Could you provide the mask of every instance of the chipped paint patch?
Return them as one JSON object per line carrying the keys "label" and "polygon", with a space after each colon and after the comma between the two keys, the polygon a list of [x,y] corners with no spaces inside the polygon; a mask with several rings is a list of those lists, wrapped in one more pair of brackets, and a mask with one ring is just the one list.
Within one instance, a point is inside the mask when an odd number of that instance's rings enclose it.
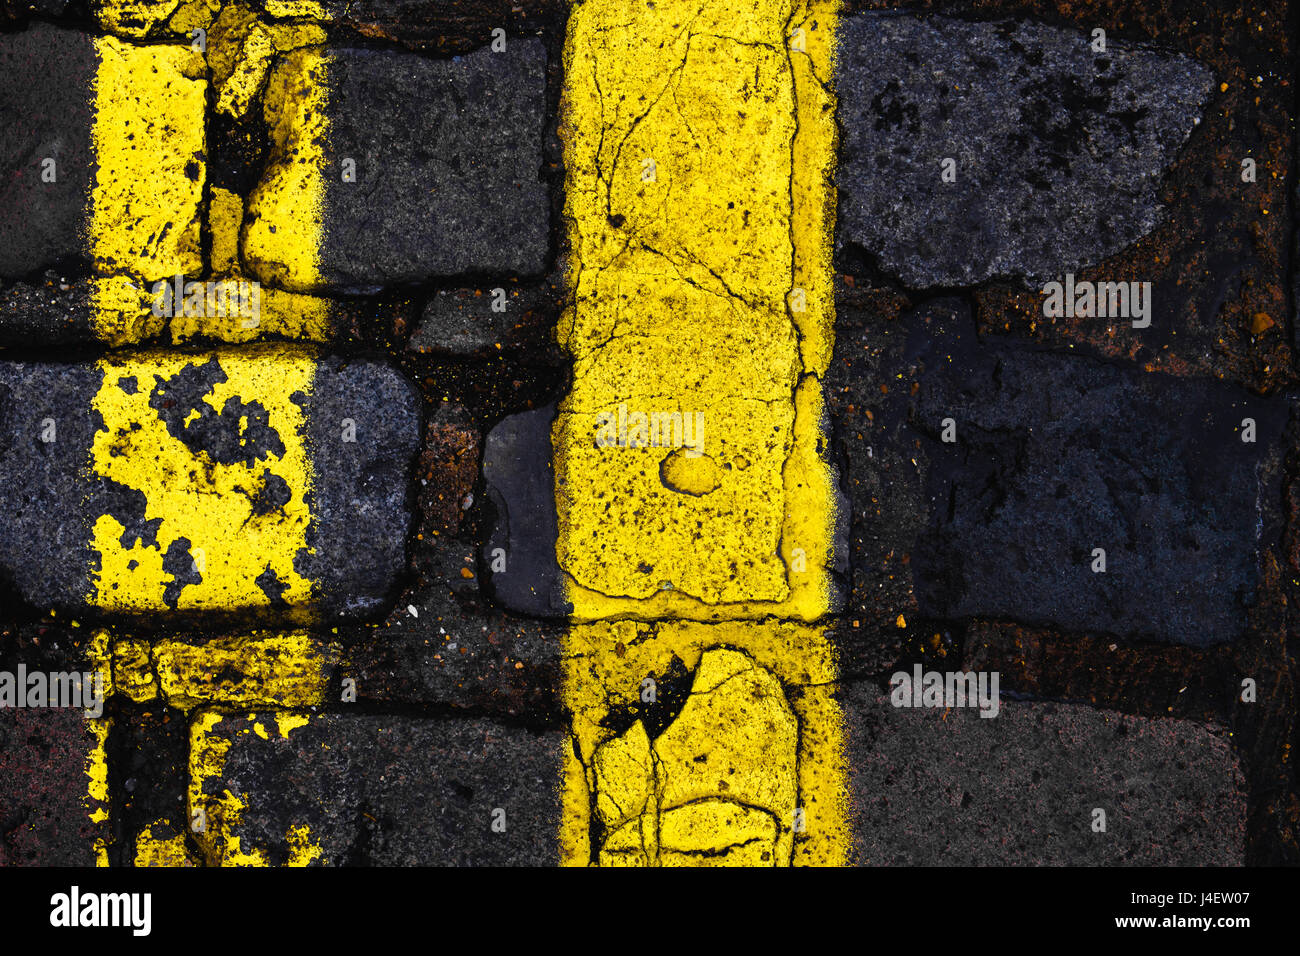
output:
{"label": "chipped paint patch", "polygon": [[147,37],[170,18],[180,5],[181,0],[97,0],[93,8],[97,22],[106,31],[126,37],[138,39]]}
{"label": "chipped paint patch", "polygon": [[172,868],[197,866],[191,856],[183,833],[178,833],[166,820],[161,820],[144,829],[137,837],[133,862],[134,867],[163,867]]}
{"label": "chipped paint patch", "polygon": [[[826,117],[830,94],[819,78],[830,76],[834,5],[772,0],[741,10],[718,1],[634,6],[589,0],[571,15],[565,57],[566,216],[572,253],[569,280],[574,299],[558,333],[574,357],[574,385],[554,423],[559,558],[577,620],[672,617],[721,620],[773,615],[812,621],[829,612],[835,519],[833,476],[821,453],[820,374],[829,358],[833,319],[829,272],[834,122]],[[599,446],[601,418],[622,405],[646,413],[704,414],[708,476],[674,480],[673,448]]]}
{"label": "chipped paint patch", "polygon": [[154,674],[150,643],[145,640],[123,639],[114,642],[112,646],[113,670],[113,692],[122,694],[137,703],[141,703],[156,699],[159,693],[159,686]]}
{"label": "chipped paint patch", "polygon": [[566,754],[561,843],[565,864],[636,865],[843,865],[850,845],[841,711],[833,696],[836,667],[833,651],[822,631],[799,624],[671,622],[657,625],[623,621],[573,627],[567,640],[563,696],[573,716],[574,749]]}
{"label": "chipped paint patch", "polygon": [[[191,722],[188,802],[192,833],[202,847],[207,863],[217,866],[268,866],[271,853],[267,847],[243,846],[242,837],[235,833],[247,808],[247,798],[221,785],[227,757],[232,744],[231,733],[256,733],[265,739],[271,739],[265,721],[275,720],[274,728],[280,739],[288,739],[291,733],[309,722],[308,715],[291,713],[247,714],[237,721],[211,711],[199,711]],[[308,825],[290,823],[283,838],[289,850],[286,866],[303,866],[326,863]]]}
{"label": "chipped paint patch", "polygon": [[310,464],[304,442],[304,414],[300,403],[313,387],[314,356],[306,350],[260,346],[238,352],[220,351],[198,355],[152,352],[107,357],[98,363],[104,380],[92,404],[104,423],[95,434],[90,456],[91,474],[111,490],[118,507],[96,517],[90,546],[99,558],[92,570],[89,603],[102,609],[137,613],[166,610],[235,610],[283,605],[299,608],[311,599],[311,583],[295,571],[295,556],[308,545]]}

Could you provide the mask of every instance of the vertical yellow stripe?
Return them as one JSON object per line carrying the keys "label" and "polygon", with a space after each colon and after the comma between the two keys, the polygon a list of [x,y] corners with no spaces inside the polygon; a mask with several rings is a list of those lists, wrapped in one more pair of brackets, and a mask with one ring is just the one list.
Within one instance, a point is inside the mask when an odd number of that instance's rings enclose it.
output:
{"label": "vertical yellow stripe", "polygon": [[[573,717],[574,751],[566,756],[560,841],[564,863],[605,865],[838,864],[848,850],[842,720],[832,689],[837,676],[833,650],[815,622],[828,613],[835,513],[832,474],[823,455],[821,376],[830,360],[834,314],[830,271],[835,137],[832,69],[836,3],[765,0],[743,9],[726,2],[586,0],[571,13],[565,56],[566,213],[573,301],[559,334],[574,357],[574,383],[554,424],[559,557],[577,621],[566,641],[563,697]],[[662,430],[676,415],[698,426],[691,436]]]}
{"label": "vertical yellow stripe", "polygon": [[[573,305],[562,322],[561,337],[574,356],[574,387],[563,403],[554,430],[560,539],[557,551],[578,620],[619,617],[729,619],[774,615],[812,621],[827,613],[834,520],[830,471],[820,454],[820,401],[817,379],[828,361],[833,322],[829,280],[829,222],[833,206],[827,180],[834,144],[828,92],[817,77],[829,76],[833,7],[808,15],[792,0],[768,0],[754,9],[672,2],[652,5],[587,0],[571,16],[566,52],[565,143]],[[636,447],[638,417],[648,431],[659,421],[661,447]],[[678,417],[695,425],[693,448],[676,431]]]}
{"label": "vertical yellow stripe", "polygon": [[329,127],[326,114],[328,57],[323,48],[315,47],[293,51],[273,70],[263,104],[273,144],[267,174],[250,196],[244,223],[243,246],[245,260],[258,278],[288,291],[309,292],[320,285],[320,248],[324,233],[324,149]]}
{"label": "vertical yellow stripe", "polygon": [[204,181],[206,85],[202,58],[187,46],[152,45],[136,46],[108,36],[94,39],[98,63],[94,92],[93,149],[97,166],[91,196],[89,246],[97,277],[93,293],[92,329],[99,338],[114,344],[135,341],[157,332],[160,324],[150,312],[152,282],[179,274],[198,277],[202,268],[200,241],[200,203]]}

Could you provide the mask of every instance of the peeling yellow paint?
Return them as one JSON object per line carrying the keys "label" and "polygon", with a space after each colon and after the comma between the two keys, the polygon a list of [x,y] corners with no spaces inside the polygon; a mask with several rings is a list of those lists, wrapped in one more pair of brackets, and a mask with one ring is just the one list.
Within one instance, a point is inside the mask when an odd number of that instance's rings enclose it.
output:
{"label": "peeling yellow paint", "polygon": [[98,276],[90,278],[91,292],[91,328],[97,338],[113,346],[137,343],[160,333],[166,320],[153,316],[151,307],[154,297],[147,282],[128,276]]}
{"label": "peeling yellow paint", "polygon": [[295,292],[310,292],[320,285],[320,247],[324,226],[323,146],[329,133],[326,114],[328,57],[322,48],[306,48],[289,53],[271,73],[264,98],[264,111],[272,142],[267,174],[249,197],[242,238],[243,260],[262,282]]}
{"label": "peeling yellow paint", "polygon": [[[212,711],[198,711],[191,722],[188,803],[192,831],[210,866],[269,866],[270,854],[266,847],[245,847],[241,837],[234,833],[248,807],[247,794],[234,794],[228,787],[209,788],[209,782],[222,780],[232,740],[220,730],[226,716]],[[289,849],[286,866],[304,866],[327,862],[307,825],[291,824],[286,830],[284,840]],[[260,717],[274,717],[280,737],[286,740],[291,733],[309,722],[308,715],[281,712],[263,715],[253,713],[245,715],[260,737],[270,739]]]}
{"label": "peeling yellow paint", "polygon": [[286,834],[286,841],[289,847],[290,855],[285,865],[289,867],[305,867],[318,862],[323,865],[322,850],[311,835],[310,828],[305,825],[290,826]]}
{"label": "peeling yellow paint", "polygon": [[[572,301],[558,334],[574,357],[574,384],[554,424],[559,560],[578,622],[566,636],[563,699],[572,716],[573,749],[565,755],[560,842],[563,863],[581,865],[842,865],[850,847],[842,714],[834,698],[837,665],[825,633],[808,624],[829,613],[837,500],[823,445],[825,415],[820,380],[830,361],[834,320],[831,260],[835,134],[832,71],[837,3],[766,0],[742,8],[721,0],[662,0],[653,4],[584,0],[570,14],[563,119]],[[691,441],[665,438],[646,429],[657,412],[699,422]],[[689,673],[685,702],[657,703],[644,694]]]}
{"label": "peeling yellow paint", "polygon": [[[301,608],[311,597],[311,583],[296,572],[293,558],[308,545],[310,464],[304,442],[304,413],[292,396],[311,392],[315,357],[305,350],[256,346],[238,352],[222,351],[199,355],[156,352],[109,356],[97,363],[105,378],[92,404],[105,426],[95,433],[90,460],[93,473],[144,495],[144,522],[157,522],[154,541],[146,541],[142,527],[128,533],[129,514],[102,514],[94,521],[91,546],[98,556],[98,567],[92,570],[89,604],[114,611],[221,610],[268,607],[273,602],[256,580],[269,569],[284,587],[282,598],[292,608]],[[211,416],[238,414],[239,402],[244,403],[238,429],[248,460],[216,461],[204,447],[193,448],[171,432],[158,407],[180,399],[168,397],[169,379],[216,361],[222,373],[193,410]],[[254,410],[262,411],[280,447],[252,447],[247,416]],[[286,486],[290,499],[278,508],[260,508],[257,497],[278,480]],[[174,545],[185,559],[179,573],[164,568],[164,558]],[[168,599],[167,587],[187,575],[199,578]]]}
{"label": "peeling yellow paint", "polygon": [[191,857],[183,833],[176,833],[167,821],[161,820],[144,829],[137,837],[133,865],[137,867],[193,867],[197,864]]}
{"label": "peeling yellow paint", "polygon": [[[306,342],[325,343],[331,339],[335,328],[332,302],[328,299],[304,294],[288,292],[267,286],[258,288],[260,308],[255,320],[238,315],[219,316],[211,315],[177,315],[170,319],[169,330],[173,342],[178,344],[197,339],[208,339],[230,344],[241,344],[260,340],[270,335]],[[231,282],[250,282],[236,274],[222,278]]]}
{"label": "peeling yellow paint", "polygon": [[254,21],[243,39],[229,75],[225,77],[219,88],[215,107],[217,111],[233,117],[243,116],[266,78],[274,48],[270,31],[260,23]]}
{"label": "peeling yellow paint", "polygon": [[107,740],[112,728],[112,720],[107,718],[87,720],[87,728],[94,741],[86,759],[85,772],[88,780],[86,806],[89,819],[98,828],[99,834],[94,837],[93,844],[97,867],[108,867],[108,845],[103,826],[109,821],[111,807],[108,784]]}
{"label": "peeling yellow paint", "polygon": [[180,4],[180,0],[98,0],[92,6],[97,20],[103,29],[116,34],[133,38],[144,38],[171,17]]}
{"label": "peeling yellow paint", "polygon": [[790,861],[797,796],[797,720],[777,679],[743,653],[725,648],[703,651],[689,698],[672,724],[651,743],[640,720],[623,736],[604,742],[593,754],[593,783],[604,840],[599,851],[601,865],[628,863],[628,856],[641,865],[671,865],[700,861],[784,865]]}
{"label": "peeling yellow paint", "polygon": [[[630,5],[609,0],[587,0],[571,16],[565,54],[566,216],[573,253],[569,278],[574,302],[561,323],[560,338],[574,356],[574,387],[562,403],[553,431],[559,535],[557,549],[576,619],[688,617],[709,620],[776,616],[812,621],[828,613],[835,516],[832,475],[823,455],[819,375],[829,359],[834,314],[829,277],[834,123],[826,115],[830,94],[817,78],[830,76],[834,5],[767,0],[745,9],[717,0]],[[628,415],[703,414],[702,458],[693,464],[675,447],[635,446],[634,430],[616,448],[599,444],[600,430],[621,407]]]}

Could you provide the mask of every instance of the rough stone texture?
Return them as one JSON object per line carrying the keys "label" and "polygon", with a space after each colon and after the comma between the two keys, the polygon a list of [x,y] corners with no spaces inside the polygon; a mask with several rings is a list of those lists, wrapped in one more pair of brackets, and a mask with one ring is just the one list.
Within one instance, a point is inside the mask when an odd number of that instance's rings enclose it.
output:
{"label": "rough stone texture", "polygon": [[[284,738],[272,731],[269,740],[248,731],[260,720],[275,728],[275,714],[260,714],[245,718],[225,718],[211,733],[232,741],[220,777],[204,780],[205,795],[227,788],[248,801],[241,820],[223,835],[240,838],[243,849],[266,848],[272,866],[285,859],[285,833],[293,826],[308,826],[312,843],[321,849],[321,862],[331,865],[554,865],[559,818],[558,773],[567,735],[555,731],[542,734],[485,720],[424,720],[401,717],[317,715]],[[493,809],[505,809],[505,832],[492,832]]]}
{"label": "rough stone texture", "polygon": [[0,866],[95,866],[95,839],[108,837],[108,825],[92,823],[87,795],[86,760],[95,743],[80,709],[46,709],[32,710],[0,710]]}
{"label": "rough stone texture", "polygon": [[124,712],[115,722],[110,739],[110,749],[116,759],[110,759],[112,793],[119,795],[115,810],[122,837],[113,848],[118,859],[110,858],[114,865],[129,865],[139,834],[152,828],[157,835],[165,832],[184,833],[188,828],[185,797],[187,779],[188,725],[180,715],[156,702],[129,708],[118,701]]}
{"label": "rough stone texture", "polygon": [[[410,469],[420,448],[420,397],[410,383],[386,362],[322,356],[317,367],[313,391],[302,403],[307,419],[307,443],[313,466],[313,486],[309,502],[315,519],[306,539],[314,552],[294,563],[299,573],[318,583],[317,600],[325,615],[350,618],[374,615],[388,605],[406,564],[406,545],[411,523]],[[343,441],[344,420],[350,420],[356,425],[356,442]]]}
{"label": "rough stone texture", "polygon": [[[384,608],[406,563],[405,544],[411,518],[409,471],[419,446],[420,426],[419,400],[408,382],[390,366],[374,360],[351,361],[322,356],[317,367],[311,396],[301,397],[307,419],[306,440],[314,474],[308,502],[315,519],[306,538],[314,553],[301,553],[295,561],[296,571],[319,584],[314,601],[327,616],[363,617]],[[130,490],[90,475],[87,467],[94,431],[105,427],[91,403],[105,376],[92,364],[0,362],[0,582],[7,582],[35,608],[84,609],[92,589],[88,581],[94,557],[89,545],[94,518],[103,513],[129,514],[137,504]],[[343,442],[343,419],[351,419],[356,426],[356,442]],[[55,441],[41,441],[47,418],[55,422]],[[218,416],[212,414],[213,440],[220,438]],[[141,514],[138,532],[147,536],[150,524]],[[214,458],[223,456],[219,442],[211,447]]]}
{"label": "rough stone texture", "polygon": [[838,289],[834,354],[826,376],[826,403],[832,426],[831,454],[837,459],[848,499],[849,542],[852,582],[843,616],[834,625],[843,674],[885,676],[898,662],[941,660],[956,649],[956,637],[947,623],[919,621],[910,563],[913,546],[924,527],[926,508],[923,463],[909,419],[917,363],[929,340],[962,314],[951,302],[910,310],[908,301],[898,294],[846,285]]}
{"label": "rough stone texture", "polygon": [[[1087,345],[1100,353],[1176,374],[1231,380],[1258,391],[1282,388],[1297,381],[1288,268],[1295,222],[1289,194],[1294,181],[1295,29],[1291,8],[1266,0],[1243,0],[1229,5],[1213,0],[1089,0],[1062,5],[1055,0],[911,0],[908,5],[915,13],[940,13],[975,21],[1015,17],[1054,23],[1068,21],[1084,36],[1103,25],[1109,37],[1191,57],[1214,74],[1213,96],[1202,112],[1202,122],[1160,180],[1160,199],[1165,208],[1161,223],[1132,247],[1080,273],[1082,279],[1153,281],[1156,290],[1151,327],[1143,330],[1121,329],[1086,318],[1044,319],[1041,295],[1018,280],[991,283],[974,290],[981,333],[1025,336],[1057,350]],[[884,0],[846,0],[846,13],[893,5]],[[1243,183],[1241,161],[1248,156],[1257,162],[1256,182]]]}
{"label": "rough stone texture", "polygon": [[[331,52],[325,232],[320,268],[326,283],[356,288],[423,282],[435,277],[474,274],[538,275],[546,268],[550,241],[550,195],[542,180],[546,52],[539,40],[516,41],[499,55],[486,48],[450,61],[437,61],[393,51],[338,49]],[[342,159],[356,160],[357,182],[339,182]]]}
{"label": "rough stone texture", "polygon": [[343,670],[356,680],[358,699],[388,705],[440,705],[481,714],[505,716],[535,725],[563,726],[564,719],[560,701],[560,650],[566,627],[561,623],[544,622],[509,615],[481,600],[475,541],[442,541],[420,561],[418,580],[403,593],[382,625],[362,632],[340,628],[341,637],[352,639]]}
{"label": "rough stone texture", "polygon": [[459,531],[465,514],[474,504],[474,487],[478,478],[481,449],[481,437],[467,409],[457,403],[444,401],[437,407],[426,426],[418,466],[417,513],[420,519],[418,535],[420,539],[455,534]]}
{"label": "rough stone texture", "polygon": [[[979,616],[1201,646],[1232,640],[1244,629],[1244,609],[1253,601],[1258,572],[1258,501],[1272,491],[1262,486],[1256,470],[1277,448],[1286,407],[1216,383],[1190,382],[1077,357],[1051,355],[1023,348],[976,346],[967,323],[964,336],[933,339],[912,418],[929,458],[927,485],[932,524],[912,559],[921,613],[960,619]],[[1258,424],[1255,444],[1241,442],[1240,426],[1247,416]],[[945,417],[956,421],[956,443],[938,441]],[[1106,573],[1092,572],[1093,548],[1106,551]]]}
{"label": "rough stone texture", "polygon": [[[38,23],[19,33],[0,35],[0,279],[24,277],[58,261],[84,253],[84,232],[91,181],[91,88],[97,65],[90,36]],[[55,159],[56,182],[42,182],[42,161],[47,158]],[[8,325],[9,308],[0,313],[0,329]]]}
{"label": "rough stone texture", "polygon": [[[838,70],[839,118],[843,133],[839,173],[839,250],[855,247],[913,288],[971,285],[995,276],[1052,277],[1112,255],[1152,229],[1161,216],[1157,190],[1160,174],[1192,130],[1211,91],[1212,73],[1186,57],[1161,54],[1111,40],[1105,54],[1093,54],[1085,34],[1029,22],[974,23],[949,19],[869,14],[851,18],[842,25]],[[941,182],[941,161],[956,159],[957,181]]]}
{"label": "rough stone texture", "polygon": [[[911,426],[925,372],[953,360],[963,363],[977,346],[970,336],[972,313],[965,301],[946,297],[924,301],[848,275],[837,280],[836,352],[826,377],[827,404],[834,424],[832,447],[843,462],[853,509],[852,544],[853,588],[848,608],[832,629],[843,677],[870,676],[882,688],[891,672],[917,664],[944,670],[968,665],[1001,671],[1003,694],[1081,703],[1140,716],[1166,716],[1218,721],[1230,727],[1254,798],[1249,819],[1248,863],[1273,865],[1300,859],[1300,807],[1284,755],[1296,747],[1294,712],[1294,607],[1298,605],[1291,567],[1300,567],[1300,534],[1290,538],[1291,568],[1278,535],[1288,508],[1292,527],[1300,527],[1300,493],[1285,499],[1269,489],[1283,467],[1271,455],[1258,471],[1262,493],[1239,534],[1261,529],[1257,558],[1261,572],[1254,605],[1237,610],[1235,620],[1242,633],[1232,644],[1202,649],[1123,638],[1097,630],[1035,628],[1015,619],[962,621],[937,617],[935,607],[918,607],[917,591],[925,586],[916,551],[931,509],[925,487],[935,443]],[[1250,676],[1259,684],[1258,703],[1240,703],[1241,679]],[[1295,413],[1282,446],[1300,448]],[[1013,576],[997,584],[1009,602],[1021,583]],[[988,396],[978,390],[963,398],[962,409],[975,408]],[[1154,585],[1140,593],[1139,603],[1162,595]],[[1162,417],[1168,421],[1179,413],[1172,396]],[[1299,473],[1293,450],[1285,467],[1288,477]],[[1032,535],[1027,524],[1024,541],[1039,547],[1044,536]],[[959,381],[964,373],[957,368],[946,374]]]}
{"label": "rough stone texture", "polygon": [[[981,719],[975,709],[895,709],[873,684],[855,684],[841,690],[848,732],[851,810],[858,842],[858,863],[876,865],[1240,865],[1244,858],[1246,803],[1245,782],[1225,731],[1189,721],[1144,719],[1086,707],[1003,700],[998,717]],[[1106,833],[1092,832],[1093,808],[1106,810]]]}
{"label": "rough stone texture", "polygon": [[[86,470],[94,431],[101,424],[89,404],[104,377],[93,366],[37,363],[0,363],[0,526],[0,577],[35,607],[81,607],[86,602],[91,554]],[[55,420],[56,441],[40,441],[45,420]]]}
{"label": "rough stone texture", "polygon": [[53,18],[62,16],[79,5],[79,0],[1,0],[0,5],[0,20],[11,19],[17,21],[22,20],[34,15]]}

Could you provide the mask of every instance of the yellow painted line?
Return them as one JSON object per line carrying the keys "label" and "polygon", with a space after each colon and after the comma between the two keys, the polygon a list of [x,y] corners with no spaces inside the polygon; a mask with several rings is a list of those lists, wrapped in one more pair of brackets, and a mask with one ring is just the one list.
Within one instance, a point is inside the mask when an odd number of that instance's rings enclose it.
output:
{"label": "yellow painted line", "polygon": [[[109,774],[107,745],[114,721],[107,717],[93,718],[87,717],[86,726],[93,742],[86,756],[85,768],[87,793],[84,802],[88,817],[99,833],[94,839],[93,844],[97,867],[109,866],[108,854],[107,827],[110,820],[112,806],[108,780]],[[88,664],[101,681],[105,701],[111,695],[113,673],[109,656],[109,635],[101,630],[93,633],[87,647]],[[79,626],[73,621],[73,627]]]}
{"label": "yellow painted line", "polygon": [[322,644],[306,632],[217,638],[201,645],[174,640],[160,641],[151,651],[163,698],[171,705],[186,711],[200,705],[212,705],[288,709],[322,704],[332,670],[339,658],[339,647]]}
{"label": "yellow painted line", "polygon": [[[169,42],[144,44],[109,36],[94,39],[98,62],[94,91],[94,148],[97,170],[92,190],[88,242],[97,275],[92,284],[92,332],[113,346],[143,341],[167,329],[175,343],[201,336],[235,344],[258,340],[270,334],[310,341],[325,341],[331,331],[329,302],[298,293],[317,284],[316,265],[322,232],[321,136],[325,135],[323,29],[316,22],[272,22],[244,4],[228,3],[215,10],[204,4],[104,3],[97,13],[106,29],[140,38],[166,21]],[[276,154],[295,160],[251,195],[247,220],[242,197],[215,187],[207,205],[212,269],[205,277],[201,237],[205,171],[208,70],[211,74],[217,111],[237,120],[245,116],[265,83],[266,120]],[[154,283],[165,279],[245,279],[238,247],[246,224],[250,238],[249,261],[266,272],[253,272],[276,284],[262,289],[258,316],[194,313],[156,314]],[[192,29],[205,30],[204,50],[196,50],[190,38]],[[270,69],[278,54],[290,54],[277,72]]]}
{"label": "yellow painted line", "polygon": [[[270,606],[272,600],[256,581],[269,569],[285,588],[281,596],[290,606],[303,605],[310,596],[312,583],[295,571],[294,558],[304,547],[311,518],[307,502],[312,472],[304,437],[304,412],[291,396],[311,392],[315,362],[309,350],[257,346],[199,356],[153,351],[105,357],[97,364],[104,377],[92,407],[103,419],[105,429],[95,432],[90,459],[92,472],[144,497],[144,521],[157,523],[153,542],[127,533],[127,514],[102,514],[94,520],[91,547],[98,555],[98,568],[92,568],[88,603],[109,611],[222,610]],[[249,420],[260,413],[276,436],[275,447],[249,445],[245,459],[217,461],[202,445],[179,437],[201,416],[238,415],[242,443],[254,442],[261,433],[252,431]],[[181,402],[183,373],[188,373],[217,361],[223,374],[176,428],[171,428],[151,402],[168,401],[169,386]],[[202,579],[168,596],[168,585],[181,576],[163,567],[165,558],[174,544],[188,556],[188,569]],[[288,500],[275,509],[258,506],[259,496],[276,487],[287,491]]]}
{"label": "yellow painted line", "polygon": [[700,619],[792,618],[813,621],[828,613],[834,525],[832,475],[821,453],[820,376],[828,360],[834,325],[828,270],[833,199],[828,177],[835,150],[830,95],[817,77],[829,77],[834,6],[767,0],[754,6],[678,0],[654,4],[588,0],[575,8],[568,24],[564,126],[572,304],[559,335],[574,357],[574,382],[554,425],[559,536],[557,551],[577,619],[688,617]]}
{"label": "yellow painted line", "polygon": [[[140,38],[165,19],[184,41],[141,46],[109,36],[94,39],[98,63],[93,92],[95,173],[86,235],[94,267],[91,326],[95,336],[113,345],[142,341],[169,324],[173,342],[201,336],[242,343],[269,333],[320,341],[329,333],[329,306],[323,299],[267,288],[257,320],[201,314],[159,317],[153,309],[157,280],[203,279],[200,204],[205,184],[207,67],[218,82],[217,107],[234,118],[247,110],[273,56],[325,41],[319,26],[299,23],[265,25],[245,6],[233,3],[216,8],[167,0],[144,5],[114,0],[96,9],[105,28]],[[148,402],[154,383],[193,363],[191,357],[152,352],[101,360],[104,383],[93,402],[107,429],[96,433],[89,466],[93,473],[144,495],[146,521],[158,521],[155,543],[125,535],[124,515],[98,515],[90,543],[99,558],[91,579],[90,603],[104,609],[135,612],[260,606],[271,603],[255,579],[269,568],[286,587],[282,597],[292,605],[309,596],[311,584],[296,573],[292,559],[306,544],[310,464],[303,442],[302,411],[288,396],[310,392],[314,363],[308,352],[252,350],[220,359],[226,376],[203,401],[219,413],[227,401],[257,402],[284,444],[283,452],[248,462],[219,462],[179,441]],[[186,709],[217,698],[229,704],[300,706],[320,701],[325,663],[301,634],[260,642],[238,641],[200,650],[167,641],[151,650],[145,642],[117,642],[107,677],[118,676],[118,691],[142,702],[159,696]],[[270,252],[283,258],[288,281],[311,286],[322,228],[320,205],[323,188],[317,163],[314,171],[294,164],[287,180],[274,181],[253,197],[250,228],[256,253],[258,236],[276,236]],[[309,51],[298,54],[271,80],[266,101],[275,149],[301,150],[324,134],[322,56]],[[246,221],[241,197],[214,189],[208,222],[215,275],[240,278],[239,241]],[[96,825],[108,818],[107,718],[88,722],[95,743],[87,758],[87,811]],[[136,848],[136,865],[179,865],[186,857],[183,837],[155,838],[146,830]],[[163,557],[179,541],[203,579],[187,586],[169,603]],[[270,514],[257,514],[251,497],[276,478],[292,490],[289,502]],[[289,834],[296,862],[317,856],[306,833]],[[231,687],[214,681],[214,657],[242,676]],[[211,31],[213,42],[201,54],[187,42],[193,27]],[[107,846],[97,838],[95,848],[99,865],[107,865]]]}
{"label": "yellow painted line", "polygon": [[[216,111],[237,120],[246,119],[260,88],[271,80],[263,118],[281,154],[306,147],[318,163],[321,157],[317,135],[324,135],[324,129],[295,131],[294,122],[316,124],[323,119],[325,92],[321,69],[304,79],[299,72],[320,57],[315,53],[289,59],[281,71],[271,73],[276,56],[322,45],[326,38],[323,28],[314,23],[269,21],[245,4],[226,4],[209,28],[206,58],[213,77]],[[256,193],[251,222],[253,262],[283,258],[294,272],[303,286],[314,285],[322,231],[320,205],[325,190],[318,166],[308,166],[287,178],[275,178]],[[271,335],[313,342],[327,342],[332,330],[330,301],[264,284],[259,289],[259,313],[255,321],[202,314],[172,316],[168,327],[173,342],[182,343],[201,336],[230,343],[257,341]],[[221,187],[213,187],[208,207],[212,275],[238,280],[252,278],[244,276],[239,244],[246,219],[245,198]],[[291,108],[303,84],[317,84],[309,91],[313,101]],[[305,191],[288,197],[278,190],[296,190],[305,185]],[[293,141],[300,134],[307,137],[305,147]],[[305,203],[306,215],[294,203]],[[286,99],[285,85],[294,87]]]}
{"label": "yellow painted line", "polygon": [[310,292],[320,284],[320,247],[324,229],[324,147],[330,126],[326,115],[328,54],[318,46],[293,51],[271,73],[264,99],[265,116],[271,138],[270,172],[250,195],[242,234],[243,257],[254,273],[273,285],[292,292]]}
{"label": "yellow painted line", "polygon": [[200,203],[205,175],[205,132],[206,86],[202,60],[186,46],[156,45],[138,46],[109,36],[94,39],[98,64],[93,94],[94,122],[92,141],[97,168],[91,194],[88,240],[97,277],[93,286],[92,328],[97,337],[114,344],[136,341],[157,333],[162,324],[150,310],[152,282],[175,275],[199,276],[202,266],[200,239]]}
{"label": "yellow painted line", "polygon": [[818,622],[830,609],[835,503],[833,475],[824,455],[821,377],[830,359],[834,314],[830,269],[835,133],[831,79],[837,5],[813,0],[763,0],[743,7],[725,0],[584,0],[571,13],[565,52],[564,138],[572,303],[559,334],[574,358],[574,382],[554,424],[559,557],[577,622],[565,639],[563,700],[574,721],[562,788],[561,859],[569,865],[841,865],[850,848],[842,715],[834,697],[835,654]]}

